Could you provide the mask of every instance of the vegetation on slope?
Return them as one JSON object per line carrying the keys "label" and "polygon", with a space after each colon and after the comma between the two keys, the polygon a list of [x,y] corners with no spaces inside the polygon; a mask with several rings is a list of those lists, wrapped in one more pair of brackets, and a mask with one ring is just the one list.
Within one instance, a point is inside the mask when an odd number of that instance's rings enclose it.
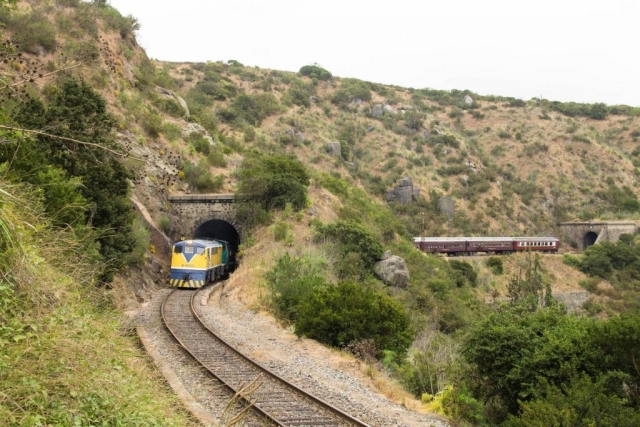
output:
{"label": "vegetation on slope", "polygon": [[[280,256],[264,277],[270,294],[264,303],[299,332],[377,362],[424,402],[461,423],[519,425],[562,422],[613,424],[637,418],[636,374],[630,367],[636,351],[633,331],[638,320],[634,303],[598,310],[593,301],[589,313],[613,316],[612,320],[593,320],[566,314],[547,298],[555,274],[528,260],[483,263],[462,261],[450,262],[415,252],[410,238],[423,232],[432,235],[553,234],[558,220],[637,217],[640,125],[638,108],[479,96],[469,91],[402,88],[336,77],[318,65],[303,66],[298,74],[247,67],[236,61],[187,64],[150,62],[135,43],[136,19],[122,16],[103,1],[60,0],[54,4],[36,1],[20,2],[16,12],[1,11],[0,19],[20,46],[6,44],[6,72],[17,79],[32,51],[44,56],[36,70],[70,69],[60,81],[43,81],[43,90],[14,90],[10,79],[4,81],[3,122],[16,130],[3,133],[4,186],[35,193],[28,200],[45,220],[32,222],[40,236],[25,228],[28,238],[68,239],[56,255],[81,252],[105,279],[126,264],[134,247],[139,258],[146,246],[127,209],[128,177],[136,184],[136,193],[153,188],[162,214],[167,191],[236,191],[240,199],[239,216],[250,231],[269,224],[274,238],[293,254]],[[93,288],[97,274],[81,274],[85,287],[73,287],[69,278],[53,279],[54,291],[67,282],[71,311],[77,305],[82,314],[58,315],[57,293],[44,289],[41,295],[50,295],[40,324],[26,327],[21,310],[29,314],[31,281],[7,272],[31,270],[9,263],[2,266],[8,307],[7,323],[18,325],[5,335],[5,348],[30,354],[46,325],[77,317],[80,330],[56,328],[62,340],[102,336],[125,347],[129,338],[113,339],[90,319],[99,319],[110,330],[119,328],[103,292]],[[28,377],[25,388],[9,388],[16,407],[34,408],[26,394],[43,394],[50,422],[65,422],[57,408],[71,408],[83,423],[107,409],[121,423],[152,422],[157,407],[144,406],[145,396],[127,406],[125,395],[144,396],[146,392],[127,388],[117,397],[101,386],[96,396],[89,394],[90,384],[102,384],[101,368],[87,376],[79,389],[16,368],[7,385]],[[572,263],[590,274],[598,272],[617,290],[633,292],[637,267],[631,258],[620,261],[608,247]],[[407,290],[387,287],[372,274],[372,265],[387,248],[405,259],[412,276]],[[119,140],[171,168],[148,167],[152,161],[126,160],[136,165],[135,177],[104,148],[120,151],[124,144],[113,144],[116,129]],[[387,191],[404,176],[410,176],[423,195],[410,205],[383,202]],[[60,271],[58,258],[36,252],[46,248],[24,246],[46,267],[37,272]],[[13,251],[15,219],[3,219],[1,251]],[[308,195],[320,191],[331,214],[310,218],[306,209],[324,201]],[[605,329],[617,338],[611,342],[626,351],[622,357],[601,341]],[[156,218],[168,233],[179,233],[175,218]],[[51,53],[56,47],[78,62],[61,62]],[[108,362],[117,364],[123,376],[132,374],[130,361]],[[455,201],[453,211],[440,208],[443,195]],[[326,142],[340,142],[340,155],[328,152]],[[50,362],[54,373],[64,372],[64,360]],[[495,363],[484,376],[477,375],[487,359]],[[512,264],[529,271],[509,278]],[[177,101],[180,93],[188,104],[190,117]],[[104,341],[83,344],[96,353]],[[101,62],[105,66],[80,69],[77,65]],[[59,137],[100,144],[101,149]],[[516,381],[518,394],[510,394],[509,381]],[[21,423],[17,408],[6,413]],[[616,311],[628,310],[624,318],[615,318]],[[34,353],[33,358],[47,361],[49,356]],[[587,353],[583,341],[597,347]],[[59,341],[46,341],[53,349]],[[503,356],[509,367],[498,364]]]}
{"label": "vegetation on slope", "polygon": [[[168,387],[157,385],[163,381],[142,352],[135,335],[127,334],[122,313],[117,312],[107,291],[94,285],[103,265],[95,262],[95,251],[90,236],[80,236],[71,228],[61,229],[48,217],[41,190],[31,185],[12,183],[3,178],[0,183],[0,343],[2,356],[0,363],[0,417],[6,425],[19,426],[52,425],[90,425],[175,426],[194,425]],[[6,164],[0,170],[6,174]],[[80,207],[65,206],[72,210]]]}

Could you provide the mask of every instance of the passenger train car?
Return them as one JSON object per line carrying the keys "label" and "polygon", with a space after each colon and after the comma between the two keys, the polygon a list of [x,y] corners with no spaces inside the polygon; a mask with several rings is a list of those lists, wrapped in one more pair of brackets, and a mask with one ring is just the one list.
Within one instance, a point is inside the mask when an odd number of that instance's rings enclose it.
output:
{"label": "passenger train car", "polygon": [[229,246],[227,242],[221,240],[205,239],[196,239],[194,240],[184,240],[174,244],[172,252],[170,282],[173,287],[184,288],[199,288],[220,278],[227,273],[229,258]]}
{"label": "passenger train car", "polygon": [[463,255],[474,255],[478,253],[497,254],[506,254],[521,251],[535,251],[549,253],[557,253],[560,246],[560,242],[558,238],[554,237],[414,237],[414,243],[415,247],[427,253],[442,253],[450,256]]}

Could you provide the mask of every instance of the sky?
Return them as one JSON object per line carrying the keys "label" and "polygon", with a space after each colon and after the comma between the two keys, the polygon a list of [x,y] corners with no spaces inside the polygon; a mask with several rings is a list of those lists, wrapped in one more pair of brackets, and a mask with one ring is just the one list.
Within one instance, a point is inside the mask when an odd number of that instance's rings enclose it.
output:
{"label": "sky", "polygon": [[470,90],[481,95],[499,95],[524,99],[543,98],[552,101],[621,104],[640,107],[640,1],[634,0],[356,0],[110,0],[110,4],[123,14],[134,16],[142,26],[137,34],[139,43],[153,59],[181,62],[196,62],[236,60],[247,66],[297,72],[302,66],[316,63],[339,77],[347,77],[403,87]]}

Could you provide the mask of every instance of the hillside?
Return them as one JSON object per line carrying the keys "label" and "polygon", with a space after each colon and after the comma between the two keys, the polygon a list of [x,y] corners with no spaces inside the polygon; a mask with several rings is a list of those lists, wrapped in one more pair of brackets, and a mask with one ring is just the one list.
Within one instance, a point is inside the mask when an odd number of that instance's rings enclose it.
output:
{"label": "hillside", "polygon": [[[17,425],[65,423],[67,406],[81,425],[92,425],[94,414],[114,413],[113,421],[146,424],[166,416],[170,425],[189,425],[190,421],[158,379],[121,313],[147,303],[158,288],[165,287],[166,260],[161,231],[174,240],[191,232],[170,205],[168,195],[219,192],[256,196],[238,207],[243,229],[239,268],[224,286],[234,302],[277,319],[278,325],[362,359],[368,374],[390,378],[412,394],[423,410],[438,412],[463,425],[521,425],[519,416],[550,412],[534,405],[576,405],[561,399],[586,394],[633,424],[640,407],[640,376],[615,350],[626,345],[634,355],[640,261],[638,237],[631,236],[617,245],[602,245],[583,256],[549,256],[475,257],[456,261],[418,253],[412,246],[412,236],[557,235],[560,221],[603,219],[639,220],[640,107],[566,103],[479,95],[471,91],[397,87],[335,76],[318,65],[302,64],[298,73],[247,67],[234,60],[199,63],[152,62],[136,42],[138,23],[102,1],[59,0],[0,2],[0,22],[4,23],[1,66],[0,157],[0,305],[12,308],[0,316],[11,328],[0,327],[0,345],[11,357],[0,380],[11,393],[0,408]],[[373,274],[373,265],[388,250],[404,259],[411,276],[407,288],[389,287]],[[56,361],[54,355],[69,340],[102,356],[92,377],[82,356],[61,380],[69,356]],[[548,296],[588,291],[590,296],[581,316],[569,315]],[[391,200],[392,190],[408,177],[413,185],[411,201]],[[51,370],[40,378],[19,355],[32,362],[45,361]],[[141,376],[139,387],[115,393],[128,378]],[[98,378],[113,365],[122,373],[109,382]],[[504,366],[493,365],[496,355],[510,357]],[[157,389],[164,406],[148,403]],[[572,252],[579,242],[565,241],[563,252]],[[125,355],[110,361],[103,342],[115,354]],[[97,394],[89,391],[96,384],[106,384]]]}

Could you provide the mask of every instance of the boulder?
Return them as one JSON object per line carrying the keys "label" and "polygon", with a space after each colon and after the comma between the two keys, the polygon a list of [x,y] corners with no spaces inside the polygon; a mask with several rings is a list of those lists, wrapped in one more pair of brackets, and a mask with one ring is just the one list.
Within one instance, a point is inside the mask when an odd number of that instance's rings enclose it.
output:
{"label": "boulder", "polygon": [[420,191],[418,187],[413,186],[411,178],[407,176],[402,179],[398,187],[389,190],[386,195],[386,202],[396,201],[401,204],[409,204],[413,202],[418,200],[420,195]]}
{"label": "boulder", "polygon": [[339,142],[327,142],[325,145],[325,149],[327,153],[331,156],[336,157],[341,157],[342,154],[341,149],[341,143]]}
{"label": "boulder", "polygon": [[453,198],[448,196],[444,196],[439,199],[438,204],[440,212],[446,216],[447,216],[448,220],[453,220],[455,213],[455,202]]}
{"label": "boulder", "polygon": [[410,276],[404,259],[398,256],[392,255],[385,259],[378,262],[374,265],[374,271],[378,278],[388,285],[401,288],[407,288]]}
{"label": "boulder", "polygon": [[371,111],[371,117],[378,118],[376,117],[381,117],[384,113],[383,106],[380,104],[375,104]]}
{"label": "boulder", "polygon": [[413,186],[411,177],[407,176],[403,177],[399,185],[399,187],[411,187]]}
{"label": "boulder", "polygon": [[396,112],[391,106],[387,104],[386,106],[385,104],[383,108],[384,112],[391,114],[396,114]]}
{"label": "boulder", "polygon": [[468,95],[467,94],[464,98],[464,103],[467,105],[472,105],[473,103],[473,99]]}

